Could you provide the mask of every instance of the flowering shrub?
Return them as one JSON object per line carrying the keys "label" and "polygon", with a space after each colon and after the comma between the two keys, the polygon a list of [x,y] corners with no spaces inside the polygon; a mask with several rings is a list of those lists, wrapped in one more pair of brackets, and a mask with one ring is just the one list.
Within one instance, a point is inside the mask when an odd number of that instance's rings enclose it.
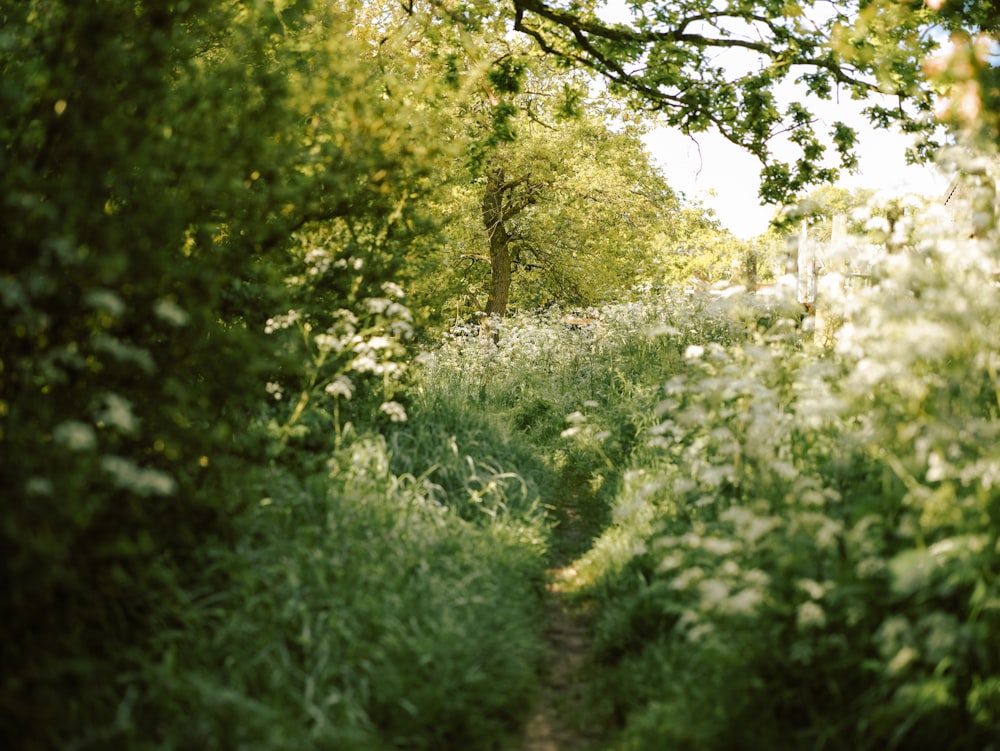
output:
{"label": "flowering shrub", "polygon": [[[1000,533],[997,353],[1000,349],[997,235],[991,232],[966,241],[934,212],[895,223],[895,250],[875,260],[872,285],[824,301],[840,324],[830,348],[803,346],[800,337],[772,328],[744,342],[693,344],[686,349],[687,367],[666,382],[655,425],[616,504],[618,523],[589,557],[597,583],[590,589],[605,602],[595,659],[607,667],[603,695],[617,697],[607,709],[630,717],[619,748],[919,748],[986,748],[1000,723],[1000,587],[996,578]],[[620,554],[599,559],[598,551],[615,547]],[[622,528],[633,525],[624,548]]]}
{"label": "flowering shrub", "polygon": [[404,303],[404,292],[397,283],[384,280],[383,272],[371,274],[365,269],[381,251],[377,244],[318,247],[307,245],[316,238],[309,232],[300,238],[303,248],[290,259],[290,274],[285,278],[286,302],[295,306],[266,319],[263,332],[272,339],[282,367],[268,375],[264,389],[271,399],[264,420],[274,451],[282,452],[290,440],[315,450],[323,445],[339,447],[345,431],[351,431],[359,418],[369,422],[373,413],[390,422],[406,422],[406,408],[393,398],[402,387],[408,356],[407,344],[413,335],[412,315]]}

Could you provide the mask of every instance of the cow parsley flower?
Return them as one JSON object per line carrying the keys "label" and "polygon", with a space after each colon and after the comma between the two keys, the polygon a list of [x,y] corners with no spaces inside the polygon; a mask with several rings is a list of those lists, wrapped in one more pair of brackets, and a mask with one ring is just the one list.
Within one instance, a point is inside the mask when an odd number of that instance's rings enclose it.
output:
{"label": "cow parsley flower", "polygon": [[346,375],[340,374],[324,388],[325,393],[335,397],[340,397],[350,401],[354,392],[354,386],[351,380]]}
{"label": "cow parsley flower", "polygon": [[407,414],[404,407],[396,401],[389,401],[380,405],[379,411],[387,415],[392,422],[405,422],[407,419]]}
{"label": "cow parsley flower", "polygon": [[96,446],[97,441],[95,432],[89,424],[74,420],[69,420],[57,425],[53,431],[53,439],[55,443],[63,446],[71,451],[78,452],[90,450]]}
{"label": "cow parsley flower", "polygon": [[815,628],[822,628],[826,623],[826,616],[822,607],[813,601],[808,601],[801,604],[798,609],[796,619],[797,627],[803,631]]}
{"label": "cow parsley flower", "polygon": [[156,301],[153,305],[153,311],[155,316],[166,323],[176,328],[184,327],[190,319],[190,315],[174,301],[166,298],[163,298]]}

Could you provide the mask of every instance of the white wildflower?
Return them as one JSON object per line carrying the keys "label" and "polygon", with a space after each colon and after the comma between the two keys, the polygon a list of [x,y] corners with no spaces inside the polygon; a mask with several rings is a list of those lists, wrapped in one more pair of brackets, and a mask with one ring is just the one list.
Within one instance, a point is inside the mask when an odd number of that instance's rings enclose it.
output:
{"label": "white wildflower", "polygon": [[724,582],[718,579],[709,579],[700,582],[698,588],[702,606],[713,610],[729,597],[729,586]]}
{"label": "white wildflower", "polygon": [[126,304],[118,294],[110,290],[104,289],[94,289],[85,293],[84,297],[84,301],[88,306],[97,310],[101,310],[113,317],[117,317],[123,314],[126,309]]}
{"label": "white wildflower", "polygon": [[324,248],[314,248],[307,253],[305,257],[305,262],[309,269],[310,276],[319,276],[325,274],[329,269],[334,260]]}
{"label": "white wildflower", "polygon": [[806,592],[812,599],[817,600],[822,599],[825,593],[825,587],[814,580],[802,578],[797,583],[799,588]]}
{"label": "white wildflower", "polygon": [[132,434],[138,430],[140,421],[138,417],[134,414],[131,402],[123,397],[113,393],[107,393],[103,399],[103,408],[97,412],[98,426],[111,426],[126,434]]}
{"label": "white wildflower", "polygon": [[344,309],[342,308],[337,311],[335,315],[340,323],[348,327],[356,327],[359,322],[357,317],[354,312],[348,309]]}
{"label": "white wildflower", "polygon": [[379,411],[388,415],[392,422],[405,422],[407,419],[407,415],[404,407],[396,401],[389,401],[380,405]]}
{"label": "white wildflower", "polygon": [[127,490],[142,496],[169,496],[176,492],[177,484],[173,477],[166,473],[158,470],[140,467],[130,460],[119,456],[109,455],[102,457],[100,464],[103,470],[112,476],[112,480],[117,488]]}
{"label": "white wildflower", "polygon": [[53,439],[56,444],[61,445],[74,452],[85,451],[95,448],[97,441],[95,432],[91,425],[78,421],[70,420],[57,425],[53,431]]}
{"label": "white wildflower", "polygon": [[887,219],[881,216],[870,217],[865,226],[866,231],[886,235],[890,232],[890,225]]}
{"label": "white wildflower", "polygon": [[91,341],[95,351],[107,353],[121,363],[127,363],[135,365],[147,375],[155,373],[157,366],[150,352],[144,348],[102,332],[97,332],[92,336]]}
{"label": "white wildflower", "polygon": [[322,333],[316,335],[314,339],[316,345],[319,351],[327,353],[334,351],[340,351],[342,348],[342,344],[339,338],[328,333]]}
{"label": "white wildflower", "polygon": [[414,328],[410,322],[406,320],[394,320],[389,325],[389,330],[392,335],[398,339],[408,340],[412,338],[414,334]]}
{"label": "white wildflower", "polygon": [[289,310],[287,313],[277,316],[268,319],[265,324],[265,333],[270,334],[276,331],[288,328],[295,324],[301,317],[301,312],[294,310]]}
{"label": "white wildflower", "polygon": [[382,285],[382,289],[385,294],[391,297],[399,298],[403,298],[405,294],[404,290],[397,284],[393,282],[384,282]]}
{"label": "white wildflower", "polygon": [[280,384],[276,382],[268,382],[265,387],[267,393],[271,395],[276,401],[280,401],[283,397],[283,392]]}
{"label": "white wildflower", "polygon": [[161,298],[154,303],[153,308],[154,315],[166,323],[177,328],[185,326],[190,319],[190,315],[174,301],[167,298]]}
{"label": "white wildflower", "polygon": [[712,634],[715,628],[709,623],[698,623],[687,632],[687,637],[690,641],[695,642],[701,641]]}
{"label": "white wildflower", "polygon": [[699,567],[695,566],[683,571],[671,581],[671,586],[675,589],[687,589],[695,582],[703,578],[705,572]]}
{"label": "white wildflower", "polygon": [[355,371],[363,373],[366,372],[377,372],[379,368],[377,361],[369,354],[366,352],[357,356],[351,363],[350,367]]}
{"label": "white wildflower", "polygon": [[370,313],[377,314],[384,313],[391,303],[391,301],[385,298],[368,298],[365,302],[366,307]]}
{"label": "white wildflower", "polygon": [[671,553],[662,558],[658,566],[658,570],[662,572],[672,571],[681,567],[684,563],[684,556],[677,553]]}
{"label": "white wildflower", "polygon": [[707,537],[702,540],[701,547],[708,553],[719,556],[725,556],[730,554],[737,550],[739,546],[735,541],[716,537]]}
{"label": "white wildflower", "polygon": [[394,343],[390,338],[383,336],[374,336],[366,343],[369,350],[376,350],[390,348]]}
{"label": "white wildflower", "polygon": [[758,590],[748,588],[742,590],[726,600],[723,606],[723,610],[728,613],[742,615],[753,615],[763,600],[763,595]]}
{"label": "white wildflower", "polygon": [[742,578],[744,583],[750,586],[761,588],[764,588],[768,586],[770,582],[770,575],[760,569],[752,569],[745,572]]}
{"label": "white wildflower", "polygon": [[859,579],[868,579],[880,577],[884,575],[887,569],[886,561],[879,557],[868,557],[860,560],[855,569],[855,573]]}
{"label": "white wildflower", "polygon": [[797,616],[796,620],[798,628],[804,631],[815,627],[820,628],[826,624],[826,616],[824,611],[821,606],[814,602],[808,601],[800,605],[797,611]]}
{"label": "white wildflower", "polygon": [[324,388],[325,393],[335,397],[341,397],[348,401],[352,398],[354,391],[354,386],[351,380],[346,375],[340,374]]}
{"label": "white wildflower", "polygon": [[705,348],[700,345],[696,345],[692,344],[687,347],[684,354],[685,359],[690,360],[698,359],[702,358],[705,352]]}

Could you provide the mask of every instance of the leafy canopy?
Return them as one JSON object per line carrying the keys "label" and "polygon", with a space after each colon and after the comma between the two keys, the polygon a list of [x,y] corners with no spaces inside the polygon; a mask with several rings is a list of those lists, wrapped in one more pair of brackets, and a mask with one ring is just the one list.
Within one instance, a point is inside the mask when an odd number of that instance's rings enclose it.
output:
{"label": "leafy canopy", "polygon": [[[928,158],[935,150],[932,92],[920,66],[936,45],[942,28],[992,28],[997,20],[975,3],[946,3],[939,14],[919,3],[860,0],[833,4],[814,0],[716,3],[698,0],[664,3],[624,0],[622,11],[611,14],[596,0],[556,3],[543,0],[511,0],[515,29],[533,38],[542,49],[570,65],[584,67],[606,77],[612,92],[626,95],[637,109],[655,114],[687,135],[713,129],[756,156],[764,166],[759,196],[771,204],[800,193],[811,186],[836,180],[839,169],[854,169],[857,131],[843,122],[834,122],[822,133],[815,111],[816,103],[844,96],[869,101],[865,113],[878,128],[897,124],[906,132],[923,136],[913,158]],[[775,159],[773,145],[780,136],[794,146],[799,156],[786,162]],[[831,164],[827,155],[832,144],[838,163]],[[793,102],[783,107],[780,99],[792,92]]]}

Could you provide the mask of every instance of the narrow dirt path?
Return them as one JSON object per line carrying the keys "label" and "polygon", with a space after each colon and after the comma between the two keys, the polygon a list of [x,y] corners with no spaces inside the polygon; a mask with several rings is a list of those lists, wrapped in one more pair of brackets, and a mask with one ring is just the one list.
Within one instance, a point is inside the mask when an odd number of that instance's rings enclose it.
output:
{"label": "narrow dirt path", "polygon": [[585,671],[591,636],[591,618],[587,605],[572,599],[566,590],[576,574],[569,559],[589,540],[576,509],[569,507],[561,510],[559,526],[555,532],[558,538],[556,568],[550,569],[545,604],[547,656],[541,679],[541,689],[521,743],[514,747],[515,751],[598,751],[605,737],[604,729],[589,720],[592,715],[587,706],[590,688]]}
{"label": "narrow dirt path", "polygon": [[547,662],[541,680],[541,690],[518,751],[596,751],[603,737],[601,730],[588,723],[587,699],[591,687],[583,674],[590,640],[587,613],[580,605],[568,602],[566,595],[559,591],[559,583],[572,573],[558,568],[550,572],[551,579],[545,604],[547,623],[545,634],[548,645]]}

